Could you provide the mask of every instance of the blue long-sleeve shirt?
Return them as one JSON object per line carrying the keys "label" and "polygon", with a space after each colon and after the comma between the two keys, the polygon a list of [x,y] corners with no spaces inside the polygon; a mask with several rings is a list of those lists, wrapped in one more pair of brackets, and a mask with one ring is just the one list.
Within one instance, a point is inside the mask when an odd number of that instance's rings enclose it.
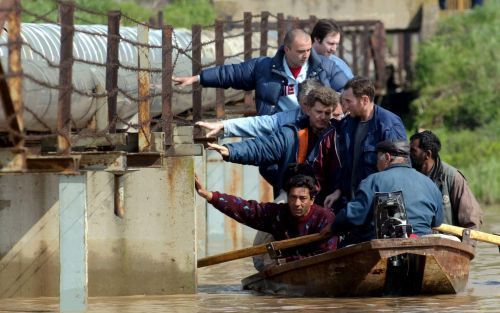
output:
{"label": "blue long-sleeve shirt", "polygon": [[298,108],[293,110],[283,111],[270,115],[266,115],[249,117],[237,118],[223,121],[224,129],[224,137],[261,137],[270,135],[281,129],[284,125],[289,124],[297,125],[308,118],[302,111],[302,110]]}
{"label": "blue long-sleeve shirt", "polygon": [[441,194],[439,190],[433,182],[426,176],[418,172],[407,164],[393,164],[384,170],[370,175],[361,182],[353,200],[348,203],[345,209],[343,209],[337,214],[331,230],[340,232],[349,231],[358,232],[355,237],[361,241],[370,240],[375,238],[375,232],[373,206],[373,200],[376,192],[389,192],[402,191],[408,220],[409,224],[413,226],[413,232],[419,236],[431,233],[433,227],[439,226],[443,221],[443,212]]}

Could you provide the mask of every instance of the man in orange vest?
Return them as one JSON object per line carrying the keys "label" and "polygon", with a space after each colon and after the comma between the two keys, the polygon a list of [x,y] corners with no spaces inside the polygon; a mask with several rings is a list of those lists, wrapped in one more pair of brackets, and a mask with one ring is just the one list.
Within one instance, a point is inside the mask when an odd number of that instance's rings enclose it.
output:
{"label": "man in orange vest", "polygon": [[[323,132],[330,126],[330,120],[332,111],[339,105],[339,98],[336,92],[330,88],[326,87],[320,87],[310,92],[305,103],[304,112],[308,117],[301,126],[297,123],[286,125],[272,136],[264,137],[258,137],[250,140],[222,145],[213,144],[209,143],[209,149],[214,150],[221,154],[224,160],[235,163],[251,165],[262,166],[277,164],[277,168],[267,173],[261,170],[261,173],[264,177],[273,187],[275,197],[277,197],[282,189],[283,183],[283,175],[288,164],[293,163],[305,163],[307,159],[313,159],[311,152],[317,150],[313,148],[318,144]],[[333,160],[327,160],[335,166],[340,166],[338,159],[331,158]]]}

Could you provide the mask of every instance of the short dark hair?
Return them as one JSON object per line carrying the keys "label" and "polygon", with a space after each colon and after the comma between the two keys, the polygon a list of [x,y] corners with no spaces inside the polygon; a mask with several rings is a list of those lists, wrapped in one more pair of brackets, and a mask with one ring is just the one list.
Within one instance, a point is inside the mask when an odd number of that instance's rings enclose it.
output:
{"label": "short dark hair", "polygon": [[301,187],[309,189],[309,191],[311,198],[315,197],[317,193],[317,189],[316,187],[314,178],[310,176],[306,175],[299,174],[299,175],[292,176],[291,178],[286,181],[284,185],[284,189],[287,193],[288,194],[292,188],[299,188]]}
{"label": "short dark hair", "polygon": [[309,34],[303,30],[301,29],[292,29],[285,34],[284,41],[284,45],[288,47],[290,47],[294,41],[296,37],[300,36],[309,37]]}
{"label": "short dark hair", "polygon": [[373,102],[375,97],[375,88],[373,82],[369,79],[365,77],[356,76],[347,82],[347,83],[344,88],[344,90],[350,89],[351,88],[353,93],[355,97],[359,98],[364,95],[368,96],[369,100]]}
{"label": "short dark hair", "polygon": [[439,152],[441,148],[441,143],[438,137],[433,133],[429,130],[425,130],[425,131],[415,133],[415,134],[410,137],[410,141],[417,140],[418,138],[419,142],[419,148],[425,151],[431,151],[432,157],[433,159],[437,159],[439,156]]}
{"label": "short dark hair", "polygon": [[319,39],[320,43],[321,43],[328,34],[332,33],[337,34],[341,34],[341,28],[335,21],[328,19],[321,19],[319,20],[318,20],[313,29],[311,33],[311,39],[314,43],[315,38]]}
{"label": "short dark hair", "polygon": [[307,95],[306,106],[311,108],[318,101],[324,105],[328,107],[332,106],[336,108],[340,101],[338,94],[332,89],[328,87],[323,86],[318,88],[314,89]]}

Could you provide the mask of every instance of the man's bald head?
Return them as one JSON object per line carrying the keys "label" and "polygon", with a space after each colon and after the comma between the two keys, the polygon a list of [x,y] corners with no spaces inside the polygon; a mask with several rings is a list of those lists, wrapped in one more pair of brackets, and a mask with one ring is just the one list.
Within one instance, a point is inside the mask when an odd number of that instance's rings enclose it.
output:
{"label": "man's bald head", "polygon": [[284,46],[285,58],[287,63],[290,68],[299,68],[303,66],[308,59],[310,55],[312,47],[311,37],[306,32],[301,29],[295,29],[290,31],[285,35],[284,42]]}
{"label": "man's bald head", "polygon": [[308,33],[301,29],[294,29],[287,32],[284,38],[284,45],[290,48],[297,39],[300,39],[301,41],[305,39],[309,39],[310,41],[310,36]]}

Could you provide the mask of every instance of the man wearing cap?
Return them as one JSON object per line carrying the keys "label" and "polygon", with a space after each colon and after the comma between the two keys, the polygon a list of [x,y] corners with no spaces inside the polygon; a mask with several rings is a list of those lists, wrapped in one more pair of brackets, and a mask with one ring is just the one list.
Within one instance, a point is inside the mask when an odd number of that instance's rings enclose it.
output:
{"label": "man wearing cap", "polygon": [[377,168],[379,172],[371,174],[361,182],[353,200],[348,203],[346,207],[339,212],[330,229],[334,233],[348,233],[344,245],[375,239],[375,229],[373,215],[373,201],[376,192],[389,192],[402,191],[408,220],[413,228],[413,233],[419,236],[432,233],[432,227],[439,226],[443,221],[443,214],[441,193],[434,183],[426,176],[418,172],[409,165],[409,144],[405,141],[395,141],[387,140],[376,144],[377,162]]}

